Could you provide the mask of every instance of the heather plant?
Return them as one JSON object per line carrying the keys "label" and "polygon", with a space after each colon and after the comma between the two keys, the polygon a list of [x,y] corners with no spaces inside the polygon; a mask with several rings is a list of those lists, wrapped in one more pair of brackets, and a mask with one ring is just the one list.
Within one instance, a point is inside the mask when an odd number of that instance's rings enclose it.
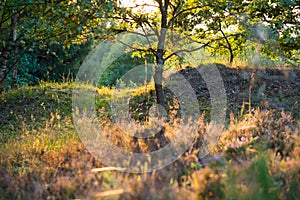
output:
{"label": "heather plant", "polygon": [[[299,121],[295,112],[284,111],[272,106],[253,104],[250,111],[245,108],[237,113],[229,114],[228,123],[217,143],[205,157],[200,153],[209,130],[208,111],[202,113],[197,122],[197,132],[189,148],[174,162],[165,167],[149,173],[132,173],[124,172],[120,169],[108,166],[92,154],[82,142],[78,135],[70,112],[71,104],[70,97],[73,85],[69,83],[60,84],[52,83],[43,83],[38,87],[24,87],[1,94],[1,131],[0,164],[0,197],[4,199],[66,199],[79,198],[102,199],[250,199],[297,199],[299,195]],[[99,89],[84,84],[76,87],[81,87],[98,95],[95,101],[97,105],[97,114],[96,119],[106,138],[110,140],[115,145],[129,152],[135,153],[156,151],[173,140],[180,124],[180,102],[169,93],[169,109],[167,121],[156,121],[144,115],[151,106],[151,87],[141,87],[136,90],[130,100],[130,111],[133,116],[133,122],[149,127],[148,132],[153,133],[157,132],[159,123],[164,129],[159,130],[164,134],[155,135],[150,138],[136,138],[124,133],[123,127],[135,134],[142,134],[145,129],[141,129],[135,124],[120,121],[122,128],[114,123],[112,116],[109,112],[109,102],[112,98],[113,90],[105,87]],[[92,137],[94,129],[89,129],[88,118],[83,111],[81,122],[87,133],[86,137]],[[5,105],[5,101],[10,101],[14,103],[15,107]],[[118,156],[115,152],[109,152],[111,158]],[[188,133],[190,128],[186,127],[180,130]],[[248,87],[241,87],[237,89],[244,92]],[[149,168],[150,159],[147,164],[139,167]],[[143,106],[143,101],[149,101],[149,105]],[[299,94],[293,89],[293,95]],[[204,93],[198,92],[199,98]],[[236,72],[230,68],[230,73]],[[230,100],[229,104],[237,102]]]}

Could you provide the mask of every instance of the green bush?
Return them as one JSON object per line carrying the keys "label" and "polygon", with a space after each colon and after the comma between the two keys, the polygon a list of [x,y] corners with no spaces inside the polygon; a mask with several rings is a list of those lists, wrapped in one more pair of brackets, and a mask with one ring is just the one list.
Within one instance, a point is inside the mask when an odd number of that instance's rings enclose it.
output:
{"label": "green bush", "polygon": [[[129,53],[123,55],[117,59],[106,69],[102,75],[99,80],[98,87],[105,86],[115,86],[117,82],[118,78],[119,79],[130,70],[140,65],[145,65],[145,61],[148,63],[153,63],[155,58],[151,55],[147,55],[143,58],[139,56],[134,56],[133,58],[133,52],[127,52]],[[144,72],[139,75],[139,76],[143,76],[139,78],[144,78]],[[154,74],[150,74],[150,76],[152,75]]]}

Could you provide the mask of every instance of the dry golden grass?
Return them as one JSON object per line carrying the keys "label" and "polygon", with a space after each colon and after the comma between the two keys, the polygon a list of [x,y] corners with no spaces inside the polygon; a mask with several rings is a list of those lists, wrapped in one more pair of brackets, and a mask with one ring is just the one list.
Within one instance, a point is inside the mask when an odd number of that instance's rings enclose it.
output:
{"label": "dry golden grass", "polygon": [[[283,86],[284,90],[279,99],[271,101],[276,94],[271,90],[266,91],[268,95],[267,103],[254,105],[250,111],[242,106],[238,108],[246,95],[247,88],[238,84],[238,81],[248,81],[234,78],[237,73],[231,69],[223,72],[231,80],[225,80],[229,92],[235,90],[240,92],[229,103],[240,112],[230,113],[230,119],[217,144],[206,157],[200,159],[198,154],[201,149],[208,127],[206,115],[201,115],[197,134],[191,147],[175,162],[164,168],[148,173],[139,173],[133,174],[106,167],[102,162],[94,157],[81,142],[73,123],[70,112],[71,108],[70,100],[72,87],[68,85],[45,84],[36,88],[21,88],[11,92],[9,97],[2,92],[0,105],[3,112],[1,116],[0,157],[0,199],[155,199],[300,199],[300,180],[299,175],[300,167],[300,154],[299,119],[287,112],[282,111],[276,103],[287,100],[296,117],[299,111],[295,110],[299,92],[283,79],[278,85],[269,85],[277,89]],[[169,105],[176,109],[169,113],[170,122],[161,124],[164,126],[163,133],[147,139],[129,137],[121,128],[111,123],[109,114],[105,110],[105,102],[100,102],[101,106],[98,119],[103,121],[100,125],[108,139],[118,146],[125,150],[133,152],[148,152],[156,150],[172,141],[178,129],[179,120],[175,101]],[[136,99],[132,100],[132,112],[144,112],[144,108],[134,107],[149,97],[148,88],[135,94]],[[111,97],[111,90],[102,87],[101,91],[95,90],[101,96]],[[144,122],[155,129],[155,123]],[[232,89],[232,85],[242,86]],[[182,131],[189,132],[188,127]]]}
{"label": "dry golden grass", "polygon": [[[12,140],[1,146],[0,153],[1,163],[0,180],[1,184],[0,193],[2,198],[29,199],[56,199],[85,198],[100,199],[104,198],[121,199],[227,199],[233,195],[238,199],[248,199],[253,195],[258,198],[285,199],[287,197],[298,198],[300,161],[299,152],[300,148],[299,122],[293,120],[289,114],[283,112],[277,113],[267,110],[257,110],[253,113],[248,115],[241,121],[233,118],[229,126],[224,132],[213,152],[208,157],[199,159],[197,155],[197,148],[201,148],[202,136],[206,130],[204,122],[200,120],[202,125],[199,129],[199,139],[195,140],[193,151],[187,152],[175,162],[164,168],[151,173],[139,174],[132,174],[103,168],[106,167],[91,155],[79,140],[74,129],[65,129],[60,124],[72,122],[66,119],[55,123],[49,121],[47,127],[35,131],[31,130],[24,130],[17,142]],[[117,145],[127,150],[139,152],[148,152],[159,147],[161,140],[155,137],[152,141],[140,139],[136,141],[129,137],[127,139],[119,128],[108,123],[104,129],[111,140]],[[177,128],[173,123],[166,125],[166,131],[171,133]],[[172,140],[171,136],[166,134],[167,141]],[[101,168],[106,170],[93,170]]]}

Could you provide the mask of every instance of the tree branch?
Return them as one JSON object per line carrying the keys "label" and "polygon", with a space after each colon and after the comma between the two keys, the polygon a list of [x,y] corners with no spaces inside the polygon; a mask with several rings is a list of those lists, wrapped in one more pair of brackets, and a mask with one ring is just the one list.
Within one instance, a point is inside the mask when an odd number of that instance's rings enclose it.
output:
{"label": "tree branch", "polygon": [[146,50],[147,49],[134,48],[134,47],[127,44],[117,39],[117,41],[124,45],[125,46],[132,49],[136,51],[147,52],[151,51],[150,52],[154,54],[157,52],[153,49],[151,48],[150,48]]}
{"label": "tree branch", "polygon": [[[205,47],[207,47],[211,44],[210,43],[224,39],[224,37],[219,37],[221,38],[212,39],[212,40],[205,43],[201,46],[197,48],[189,50],[190,49],[184,49],[176,51],[171,54],[164,59],[166,60],[172,57],[173,56],[178,54],[184,52],[190,53],[201,49]],[[242,35],[244,34],[238,33],[236,34],[231,34],[226,37],[232,37]],[[200,43],[201,42],[195,41],[196,43]]]}
{"label": "tree branch", "polygon": [[203,48],[204,48],[209,45],[210,42],[208,42],[203,45],[197,48],[189,50],[190,49],[184,49],[176,51],[171,54],[164,59],[167,60],[171,58],[172,56],[177,55],[180,53],[184,52],[189,53],[199,50]]}
{"label": "tree branch", "polygon": [[233,56],[233,51],[230,43],[227,37],[224,32],[223,33],[221,21],[217,21],[219,22],[219,27],[220,31],[224,38],[228,46],[229,47],[227,47],[230,53],[230,63],[234,62],[233,61],[234,55]]}
{"label": "tree branch", "polygon": [[185,9],[183,9],[172,17],[169,22],[168,27],[170,27],[176,18],[182,14],[186,12],[191,11],[195,9],[201,9],[205,7],[209,7],[209,6],[213,7],[215,5],[210,4],[206,4],[206,5],[197,6]]}

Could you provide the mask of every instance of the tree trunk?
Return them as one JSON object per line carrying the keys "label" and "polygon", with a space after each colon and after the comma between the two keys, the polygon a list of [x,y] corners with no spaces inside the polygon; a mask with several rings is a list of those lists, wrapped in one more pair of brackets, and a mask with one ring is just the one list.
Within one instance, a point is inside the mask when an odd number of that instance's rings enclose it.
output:
{"label": "tree trunk", "polygon": [[14,50],[14,60],[15,60],[13,68],[12,85],[13,88],[16,87],[17,78],[18,62],[18,54],[17,37],[17,22],[18,14],[19,13],[15,12],[12,18],[12,34],[13,38],[12,38]]}
{"label": "tree trunk", "polygon": [[0,84],[3,86],[5,83],[6,73],[7,75],[8,61],[10,56],[10,52],[8,50],[4,49],[2,53],[1,51],[2,56],[1,54],[1,61],[0,65],[1,63],[0,76]]}
{"label": "tree trunk", "polygon": [[164,94],[162,85],[163,65],[158,64],[156,67],[154,76],[155,86],[156,96],[157,104],[159,104],[165,108],[166,108]]}
{"label": "tree trunk", "polygon": [[[167,23],[169,0],[165,0],[163,4],[163,1],[158,1],[159,7],[161,14],[161,28],[160,33],[158,39],[158,43],[156,55],[156,65],[154,77],[155,85],[156,96],[157,104],[159,104],[158,110],[158,116],[160,117],[163,112],[161,109],[167,109],[164,94],[162,83],[163,83],[162,78],[163,80],[163,69],[165,61],[165,59],[163,58],[165,50],[165,43],[168,26]],[[159,107],[162,106],[163,108]]]}
{"label": "tree trunk", "polygon": [[13,52],[15,61],[14,62],[13,70],[12,85],[14,87],[16,82],[18,63],[18,51],[16,41],[17,43],[17,22],[18,14],[16,11],[11,18],[11,29],[10,27],[11,32],[10,32],[7,44],[3,48],[1,51],[0,76],[0,85],[4,86],[6,81],[6,77],[9,69],[8,68],[8,62],[11,56],[11,52]]}
{"label": "tree trunk", "polygon": [[[158,43],[158,49],[156,55],[156,67],[154,77],[155,84],[155,88],[156,94],[157,104],[159,104],[165,108],[166,110],[166,104],[163,89],[162,82],[163,84],[162,78],[163,80],[163,69],[165,61],[163,57],[164,53],[164,45],[166,37],[167,29],[163,28],[162,28],[160,32],[160,35]],[[160,110],[159,113],[161,113]]]}
{"label": "tree trunk", "polygon": [[230,55],[230,64],[234,63],[233,62],[234,57],[232,47],[231,49],[231,45],[226,37],[225,37],[228,47],[228,48]]}

